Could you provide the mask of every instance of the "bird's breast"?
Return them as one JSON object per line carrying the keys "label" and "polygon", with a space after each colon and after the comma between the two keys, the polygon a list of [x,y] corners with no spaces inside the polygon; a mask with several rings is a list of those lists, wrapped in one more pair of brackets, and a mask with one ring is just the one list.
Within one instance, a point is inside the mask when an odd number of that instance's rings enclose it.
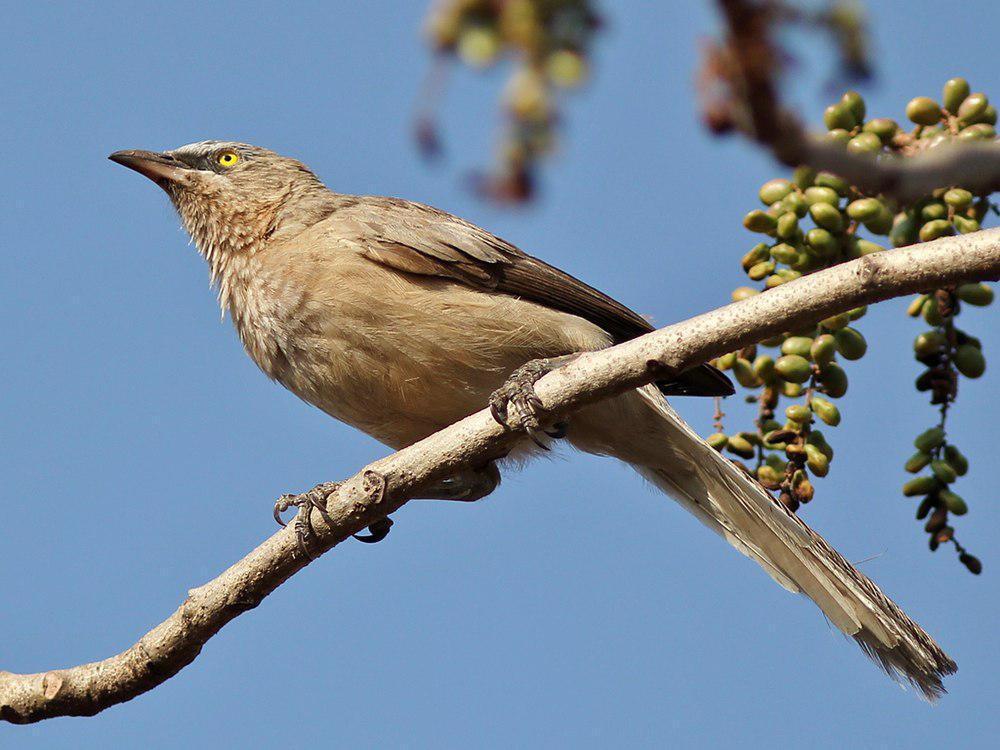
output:
{"label": "bird's breast", "polygon": [[297,247],[276,257],[265,257],[234,288],[231,316],[248,353],[265,373],[311,404],[395,448],[406,446],[486,406],[489,396],[515,368],[532,359],[607,345],[607,334],[582,319],[509,296],[473,289],[447,280],[398,273],[352,252]]}

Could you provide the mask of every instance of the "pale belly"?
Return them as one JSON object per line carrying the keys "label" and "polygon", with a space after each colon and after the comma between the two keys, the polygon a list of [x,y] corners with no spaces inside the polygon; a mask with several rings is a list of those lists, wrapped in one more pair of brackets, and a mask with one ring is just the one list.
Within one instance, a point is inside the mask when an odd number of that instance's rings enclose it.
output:
{"label": "pale belly", "polygon": [[[486,406],[490,395],[514,369],[529,360],[606,346],[610,339],[602,329],[580,318],[508,296],[482,292],[452,282],[397,273],[362,258],[322,265],[323,282],[317,284],[315,275],[305,280],[308,291],[285,278],[268,286],[269,308],[247,334],[249,320],[237,325],[248,351],[263,369],[302,399],[394,448],[404,447]],[[267,353],[276,346],[280,354],[277,359]]]}

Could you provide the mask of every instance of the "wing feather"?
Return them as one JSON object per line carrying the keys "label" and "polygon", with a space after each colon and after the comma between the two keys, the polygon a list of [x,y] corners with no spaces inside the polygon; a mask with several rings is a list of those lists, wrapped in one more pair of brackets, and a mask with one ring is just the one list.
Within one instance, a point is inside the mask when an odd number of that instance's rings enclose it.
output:
{"label": "wing feather", "polygon": [[[515,246],[477,226],[429,206],[392,198],[367,197],[336,211],[336,220],[351,222],[361,235],[364,257],[402,272],[451,279],[474,287],[511,295],[586,319],[609,333],[617,344],[654,330],[648,320],[617,301],[570,275],[524,252]],[[727,377],[708,364],[680,375],[675,382],[661,384],[667,395],[730,395],[734,390]]]}

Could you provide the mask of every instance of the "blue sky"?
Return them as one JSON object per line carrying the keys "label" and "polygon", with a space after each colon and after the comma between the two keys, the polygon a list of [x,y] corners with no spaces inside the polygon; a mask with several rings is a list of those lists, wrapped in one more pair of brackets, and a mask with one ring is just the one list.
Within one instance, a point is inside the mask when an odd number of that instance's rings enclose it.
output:
{"label": "blue sky", "polygon": [[[8,8],[0,64],[4,93],[0,311],[5,322],[0,397],[0,465],[7,516],[0,532],[0,669],[35,671],[104,658],[126,647],[175,609],[189,588],[215,576],[273,530],[269,506],[277,494],[348,476],[386,449],[272,385],[245,356],[207,287],[207,272],[157,188],[104,159],[120,148],[166,148],[205,138],[238,138],[301,157],[338,191],[397,195],[428,202],[476,221],[666,323],[718,306],[743,279],[737,261],[753,240],[739,224],[760,183],[778,173],[766,156],[740,140],[714,141],[698,128],[690,81],[698,42],[715,27],[709,3],[629,3],[605,2],[611,26],[599,45],[595,84],[569,103],[565,147],[544,176],[542,200],[515,212],[480,204],[462,188],[462,175],[489,157],[496,123],[494,97],[503,74],[455,75],[442,111],[447,161],[429,168],[414,151],[409,122],[427,60],[418,33],[424,3],[178,3],[16,4]],[[995,371],[964,387],[951,426],[973,469],[958,487],[972,509],[958,526],[962,540],[985,560],[985,575],[973,578],[946,552],[931,556],[899,488],[912,437],[934,419],[914,390],[910,342],[919,329],[896,302],[883,305],[863,320],[871,354],[849,368],[853,385],[835,435],[838,458],[806,517],[847,555],[880,583],[949,650],[961,667],[935,710],[887,681],[806,602],[790,595],[621,466],[568,453],[508,477],[496,495],[471,507],[420,501],[401,510],[389,541],[376,546],[345,543],[210,641],[194,664],[153,692],[90,719],[60,719],[29,727],[0,726],[0,746],[21,748],[299,746],[318,741],[333,747],[579,747],[630,746],[993,747],[1000,727],[995,639],[1000,610],[996,540],[1000,524],[992,462],[996,440]],[[870,111],[898,117],[913,94],[936,95],[945,77],[965,73],[976,88],[1000,96],[992,2],[971,0],[945,13],[937,2],[876,2],[878,84],[866,89]],[[800,38],[791,94],[815,122],[824,104],[826,46]],[[1000,347],[993,311],[976,311],[965,322],[993,355]],[[677,406],[703,432],[710,424],[710,403],[678,400]]]}

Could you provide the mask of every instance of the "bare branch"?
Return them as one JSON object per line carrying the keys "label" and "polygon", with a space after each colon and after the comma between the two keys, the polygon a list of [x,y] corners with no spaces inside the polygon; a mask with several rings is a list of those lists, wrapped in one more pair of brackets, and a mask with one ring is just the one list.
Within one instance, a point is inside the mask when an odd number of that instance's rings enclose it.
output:
{"label": "bare branch", "polygon": [[770,149],[778,161],[790,167],[805,165],[836,174],[870,194],[882,193],[908,203],[930,194],[934,189],[960,186],[980,196],[1000,190],[1000,142],[941,143],[913,156],[876,158],[872,155],[850,153],[844,144],[811,135],[794,115],[782,107],[775,84],[779,53],[772,43],[770,33],[776,18],[772,4],[746,0],[718,0],[727,24],[727,48],[735,77],[729,87],[738,92],[747,112],[745,119],[730,112],[732,121],[757,142]]}
{"label": "bare branch", "polygon": [[[1000,228],[963,236],[943,238],[911,248],[878,253],[813,274],[604,351],[589,353],[538,381],[536,391],[548,412],[559,414],[686,369],[749,344],[859,306],[934,288],[1000,277]],[[30,723],[57,716],[90,715],[144,693],[170,678],[197,657],[203,645],[231,620],[254,606],[309,562],[299,551],[294,529],[282,529],[217,578],[191,591],[178,610],[125,651],[100,662],[34,674],[0,673],[0,718],[15,723]],[[313,512],[315,535],[311,549],[318,555],[400,507],[424,488],[464,466],[478,465],[504,454],[520,436],[503,431],[485,409],[416,444],[369,465],[329,496],[327,513]]]}

